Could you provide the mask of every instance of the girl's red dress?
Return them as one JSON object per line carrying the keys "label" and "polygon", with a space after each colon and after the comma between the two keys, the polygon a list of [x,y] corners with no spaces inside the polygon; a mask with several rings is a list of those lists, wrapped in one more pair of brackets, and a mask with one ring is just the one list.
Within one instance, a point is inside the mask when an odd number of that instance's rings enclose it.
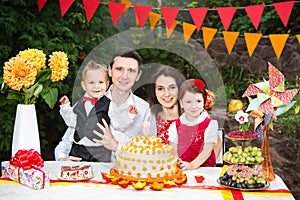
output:
{"label": "girl's red dress", "polygon": [[[198,124],[191,126],[186,125],[181,123],[180,119],[176,119],[176,127],[178,135],[178,155],[183,161],[190,162],[192,161],[199,155],[203,148],[204,144],[204,133],[209,124],[211,120],[210,118],[206,118],[204,121],[199,124]],[[216,158],[213,149],[209,157],[201,166],[210,167],[214,167],[216,164]]]}

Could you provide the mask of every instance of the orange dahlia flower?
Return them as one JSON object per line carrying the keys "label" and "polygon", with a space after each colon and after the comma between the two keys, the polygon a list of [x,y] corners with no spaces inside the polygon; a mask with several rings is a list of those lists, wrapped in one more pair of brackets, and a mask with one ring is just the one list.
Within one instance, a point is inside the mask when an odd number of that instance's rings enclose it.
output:
{"label": "orange dahlia flower", "polygon": [[28,88],[33,85],[36,79],[37,71],[37,69],[33,67],[33,63],[21,57],[13,57],[7,62],[5,62],[5,66],[2,68],[4,69],[3,73],[3,77],[4,81],[11,89],[15,90],[20,91],[21,89]]}
{"label": "orange dahlia flower", "polygon": [[37,72],[41,70],[42,69],[46,68],[46,56],[43,52],[42,50],[34,49],[28,49],[26,50],[18,52],[20,53],[16,56],[19,57],[21,57],[28,60],[33,63],[33,67],[37,69]]}
{"label": "orange dahlia flower", "polygon": [[68,74],[68,63],[69,65],[67,54],[63,52],[57,51],[58,52],[54,52],[50,55],[49,62],[49,66],[52,72],[51,76],[50,78],[52,82],[56,82],[60,80],[63,80]]}

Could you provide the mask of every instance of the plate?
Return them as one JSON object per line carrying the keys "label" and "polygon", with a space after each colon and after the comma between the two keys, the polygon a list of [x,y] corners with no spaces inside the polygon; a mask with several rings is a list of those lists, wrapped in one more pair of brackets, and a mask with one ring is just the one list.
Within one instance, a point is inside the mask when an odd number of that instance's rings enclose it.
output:
{"label": "plate", "polygon": [[94,178],[94,174],[92,177],[79,179],[68,179],[62,178],[60,175],[56,177],[59,178],[57,179],[64,181],[71,182],[75,182],[86,181],[91,179]]}
{"label": "plate", "polygon": [[238,188],[224,185],[220,183],[219,179],[217,179],[217,182],[223,187],[224,187],[236,190],[245,191],[258,191],[267,189],[270,185],[271,184],[267,182],[265,186],[266,187],[260,188],[255,188],[251,189],[245,188]]}
{"label": "plate", "polygon": [[252,141],[258,139],[258,137],[254,138],[233,138],[226,135],[225,136],[226,138],[231,140],[234,141]]}

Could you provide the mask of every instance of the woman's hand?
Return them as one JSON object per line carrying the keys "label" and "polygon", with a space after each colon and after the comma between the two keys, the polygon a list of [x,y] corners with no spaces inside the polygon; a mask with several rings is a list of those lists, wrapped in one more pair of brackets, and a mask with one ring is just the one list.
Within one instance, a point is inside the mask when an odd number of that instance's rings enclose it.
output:
{"label": "woman's hand", "polygon": [[94,129],[93,133],[99,136],[103,140],[99,140],[95,138],[92,140],[95,142],[101,144],[106,148],[113,151],[116,151],[118,146],[118,142],[116,141],[111,133],[108,125],[104,118],[102,121],[104,125],[104,127],[99,123],[97,123],[97,126],[103,131],[103,135]]}
{"label": "woman's hand", "polygon": [[58,161],[70,161],[79,162],[83,159],[82,158],[73,156],[67,156],[69,157],[59,158]]}

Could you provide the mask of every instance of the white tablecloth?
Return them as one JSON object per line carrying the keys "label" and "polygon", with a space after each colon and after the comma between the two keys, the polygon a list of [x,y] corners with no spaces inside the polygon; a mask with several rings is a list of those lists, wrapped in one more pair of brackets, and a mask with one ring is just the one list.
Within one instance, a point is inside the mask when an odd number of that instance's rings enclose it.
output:
{"label": "white tablecloth", "polygon": [[[33,200],[38,199],[45,200],[60,199],[69,200],[83,199],[87,200],[102,199],[123,199],[127,200],[136,199],[150,199],[154,200],[163,199],[179,199],[186,200],[190,198],[201,199],[224,200],[224,192],[222,196],[222,188],[219,188],[220,185],[216,181],[221,171],[221,168],[215,167],[205,167],[192,171],[186,171],[188,182],[181,187],[177,187],[160,191],[155,191],[148,189],[146,189],[139,191],[130,186],[126,189],[123,189],[117,185],[107,184],[101,184],[102,180],[101,172],[108,173],[113,164],[109,163],[102,163],[80,162],[80,163],[56,161],[45,161],[45,169],[51,172],[50,178],[53,180],[50,188],[39,190],[35,190],[12,181],[1,181],[0,188],[0,199],[11,200]],[[264,192],[242,192],[244,200],[263,200],[268,199],[277,200],[294,200],[293,196],[287,191],[288,189],[285,184],[279,176],[276,176],[275,181],[271,182],[269,188]],[[57,182],[59,175],[61,165],[83,165],[85,164],[89,164],[93,166],[94,177],[91,182]],[[194,177],[195,174],[200,174],[205,177],[205,181],[202,183],[197,183]],[[230,192],[230,190],[225,191]]]}

